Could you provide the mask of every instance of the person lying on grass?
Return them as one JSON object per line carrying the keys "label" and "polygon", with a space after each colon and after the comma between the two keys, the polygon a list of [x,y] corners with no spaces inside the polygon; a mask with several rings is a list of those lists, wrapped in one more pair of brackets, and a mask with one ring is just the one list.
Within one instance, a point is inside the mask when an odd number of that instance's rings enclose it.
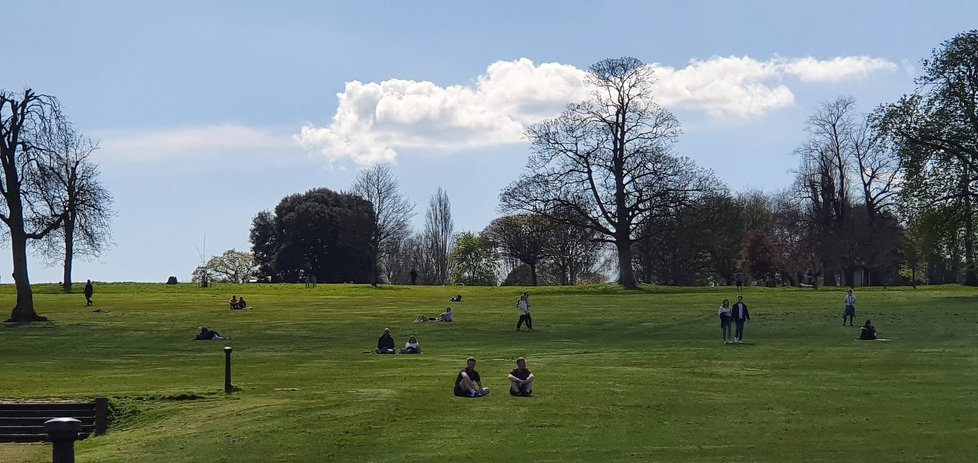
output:
{"label": "person lying on grass", "polygon": [[202,327],[199,332],[193,340],[218,340],[223,338],[219,333],[206,327]]}
{"label": "person lying on grass", "polygon": [[489,388],[483,386],[481,382],[481,377],[475,369],[476,361],[475,357],[469,357],[466,363],[466,367],[460,370],[455,381],[454,391],[454,395],[458,397],[468,397],[473,398],[487,396],[490,392]]}
{"label": "person lying on grass", "polygon": [[421,354],[421,349],[417,339],[413,334],[409,338],[405,346],[400,352],[402,354]]}
{"label": "person lying on grass", "polygon": [[522,356],[516,359],[517,367],[510,371],[507,377],[511,383],[510,394],[514,396],[522,396],[524,397],[532,395],[533,390],[534,373],[526,367],[526,360]]}
{"label": "person lying on grass", "polygon": [[392,354],[396,353],[395,342],[392,336],[389,328],[385,328],[384,332],[380,338],[378,339],[376,353],[381,354]]}

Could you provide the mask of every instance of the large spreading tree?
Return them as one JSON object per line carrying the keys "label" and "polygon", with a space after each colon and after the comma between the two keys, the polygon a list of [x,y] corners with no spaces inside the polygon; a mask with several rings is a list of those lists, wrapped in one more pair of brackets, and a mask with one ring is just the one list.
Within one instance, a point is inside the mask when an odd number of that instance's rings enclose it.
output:
{"label": "large spreading tree", "polygon": [[626,288],[637,287],[633,264],[633,244],[647,238],[646,231],[656,229],[647,225],[673,216],[679,207],[690,204],[701,194],[716,183],[711,176],[688,159],[674,154],[673,147],[681,132],[680,123],[672,113],[653,101],[653,68],[634,58],[604,59],[589,67],[586,79],[592,93],[588,100],[568,105],[559,117],[530,126],[526,133],[532,144],[532,153],[524,174],[501,193],[501,207],[507,211],[520,211],[543,215],[556,221],[573,221],[572,225],[593,230],[600,240],[614,245],[618,258],[619,282]]}
{"label": "large spreading tree", "polygon": [[370,202],[356,195],[335,192],[325,188],[318,188],[304,193],[287,196],[277,205],[273,213],[266,211],[259,213],[253,221],[250,236],[256,263],[261,274],[280,281],[299,282],[314,276],[318,282],[342,282],[365,283],[370,282],[372,273],[371,253],[371,239],[375,231],[374,211]]}
{"label": "large spreading tree", "polygon": [[46,320],[35,311],[28,269],[28,242],[40,240],[63,225],[68,210],[62,196],[56,173],[60,171],[61,156],[57,154],[56,143],[59,131],[68,125],[56,98],[25,89],[21,94],[0,90],[0,165],[3,171],[0,177],[0,220],[7,226],[12,254],[13,274],[17,295],[16,304],[9,319],[16,322]]}

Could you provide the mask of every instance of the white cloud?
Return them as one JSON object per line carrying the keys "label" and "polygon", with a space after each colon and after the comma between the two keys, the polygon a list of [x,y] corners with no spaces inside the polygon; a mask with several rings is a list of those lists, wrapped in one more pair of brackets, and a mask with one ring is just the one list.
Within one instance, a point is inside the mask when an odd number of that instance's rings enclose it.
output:
{"label": "white cloud", "polygon": [[195,159],[233,157],[238,158],[249,155],[274,157],[297,151],[290,134],[270,129],[225,124],[208,126],[170,129],[153,129],[94,131],[91,135],[100,141],[100,149],[95,153],[99,158],[110,162],[121,163],[142,163],[166,161],[176,159]]}
{"label": "white cloud", "polygon": [[[294,138],[302,147],[320,151],[330,162],[347,158],[360,165],[396,160],[398,149],[456,150],[520,142],[525,125],[558,115],[567,103],[585,98],[587,93],[584,81],[585,71],[558,63],[535,64],[526,58],[516,60],[495,62],[470,85],[439,86],[431,82],[393,79],[377,83],[348,82],[343,92],[338,94],[338,106],[329,125],[321,128],[308,123]],[[787,59],[776,57],[763,61],[748,57],[730,57],[692,60],[682,69],[651,63],[658,79],[655,94],[659,102],[669,108],[703,111],[713,117],[756,117],[794,105],[794,94],[784,80],[790,78],[803,82],[834,82],[862,78],[876,72],[896,70],[896,64],[883,59],[860,56],[818,60],[814,58]]]}

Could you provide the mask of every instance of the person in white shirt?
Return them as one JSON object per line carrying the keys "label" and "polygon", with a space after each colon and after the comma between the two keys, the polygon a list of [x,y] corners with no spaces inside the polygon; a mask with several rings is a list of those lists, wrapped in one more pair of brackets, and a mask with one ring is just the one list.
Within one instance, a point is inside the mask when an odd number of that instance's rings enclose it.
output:
{"label": "person in white shirt", "polygon": [[413,334],[409,338],[405,346],[400,352],[402,354],[421,354],[421,349],[417,339]]}
{"label": "person in white shirt", "polygon": [[853,289],[849,288],[847,294],[845,301],[845,307],[843,317],[843,325],[845,325],[848,317],[850,326],[854,326],[853,323],[856,312],[855,311],[856,298],[853,293]]}
{"label": "person in white shirt", "polygon": [[533,331],[532,320],[530,314],[530,306],[529,297],[527,292],[523,292],[518,300],[517,305],[519,315],[519,319],[516,327],[516,331],[520,331],[521,326],[525,321],[528,331]]}
{"label": "person in white shirt", "polygon": [[718,316],[720,320],[720,324],[723,337],[723,341],[725,344],[733,342],[732,329],[732,309],[729,302],[729,299],[724,299],[718,311]]}

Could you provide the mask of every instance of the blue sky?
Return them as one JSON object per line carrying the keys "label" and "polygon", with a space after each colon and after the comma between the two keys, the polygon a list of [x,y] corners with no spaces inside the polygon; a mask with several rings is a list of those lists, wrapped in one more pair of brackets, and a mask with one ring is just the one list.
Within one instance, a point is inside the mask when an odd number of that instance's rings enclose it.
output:
{"label": "blue sky", "polygon": [[[70,119],[103,145],[97,155],[105,184],[116,197],[115,245],[97,261],[76,263],[74,280],[164,281],[169,274],[185,281],[200,260],[199,250],[211,256],[230,248],[247,249],[250,220],[260,210],[273,208],[283,196],[317,187],[348,189],[360,166],[378,159],[392,159],[404,192],[417,203],[416,226],[420,228],[428,198],[441,186],[452,200],[456,229],[479,231],[496,215],[498,191],[519,175],[529,153],[520,128],[551,114],[583,93],[577,79],[587,66],[605,57],[634,56],[657,67],[660,102],[675,112],[685,128],[676,150],[715,171],[734,191],[755,188],[773,191],[790,185],[796,161],[791,152],[804,140],[803,123],[819,103],[843,95],[854,96],[864,112],[911,91],[918,63],[944,40],[976,26],[978,4],[964,1],[770,2],[685,1],[524,2],[405,2],[31,1],[4,4],[4,39],[0,44],[0,89],[30,88],[59,97]],[[35,256],[31,266],[32,282],[60,282],[62,270]],[[0,275],[10,275],[10,257],[0,260]]]}

